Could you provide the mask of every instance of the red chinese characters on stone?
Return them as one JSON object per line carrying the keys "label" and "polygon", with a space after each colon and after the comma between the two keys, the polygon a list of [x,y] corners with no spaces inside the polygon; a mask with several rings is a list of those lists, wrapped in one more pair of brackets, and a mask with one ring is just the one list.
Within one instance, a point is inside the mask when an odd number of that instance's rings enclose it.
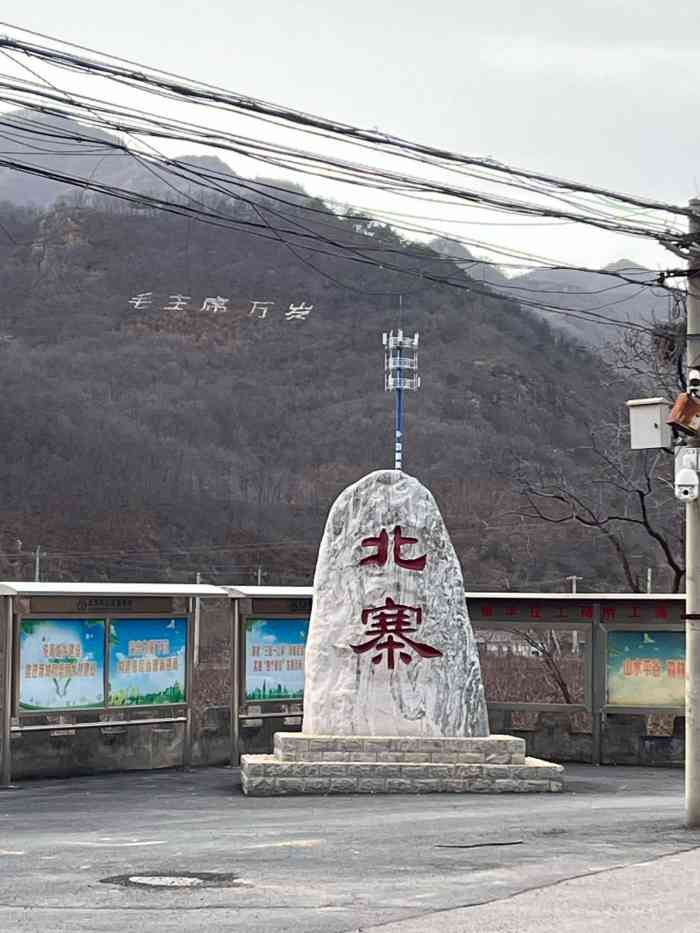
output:
{"label": "red chinese characters on stone", "polygon": [[[419,539],[402,535],[401,526],[396,525],[392,533],[393,537],[393,558],[395,563],[402,568],[421,572],[426,566],[426,555],[413,558],[402,556],[402,547],[415,544]],[[376,552],[365,557],[360,560],[360,565],[371,565],[384,566],[387,562],[389,554],[389,534],[386,529],[382,529],[379,535],[364,538],[361,542],[362,548],[376,548]]]}
{"label": "red chinese characters on stone", "polygon": [[374,649],[377,653],[372,658],[372,664],[379,665],[384,655],[386,657],[388,669],[394,671],[396,653],[404,664],[409,664],[413,659],[411,651],[424,658],[442,657],[442,652],[426,644],[417,641],[407,636],[417,631],[422,621],[422,612],[420,608],[397,604],[391,597],[387,597],[383,606],[364,609],[362,613],[362,625],[369,625],[366,631],[371,637],[364,643],[350,646],[357,655]]}

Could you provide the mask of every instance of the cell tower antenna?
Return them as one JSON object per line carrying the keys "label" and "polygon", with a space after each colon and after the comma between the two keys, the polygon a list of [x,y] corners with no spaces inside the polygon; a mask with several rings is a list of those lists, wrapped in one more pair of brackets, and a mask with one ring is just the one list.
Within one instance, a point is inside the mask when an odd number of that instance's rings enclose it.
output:
{"label": "cell tower antenna", "polygon": [[[383,333],[383,343],[385,350],[385,391],[395,392],[394,468],[401,471],[403,467],[404,437],[404,391],[415,391],[420,388],[421,382],[418,372],[418,355],[419,333],[415,332],[413,337],[404,334],[400,326],[396,332]],[[400,310],[400,319],[402,316],[402,296],[400,296],[399,304]]]}

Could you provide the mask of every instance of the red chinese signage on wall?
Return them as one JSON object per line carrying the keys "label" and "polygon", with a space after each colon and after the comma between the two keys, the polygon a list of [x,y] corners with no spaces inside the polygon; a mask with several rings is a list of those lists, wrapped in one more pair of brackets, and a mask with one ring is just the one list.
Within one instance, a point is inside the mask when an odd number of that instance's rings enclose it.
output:
{"label": "red chinese signage on wall", "polygon": [[[395,602],[392,596],[386,595],[383,605],[364,608],[361,617],[368,639],[360,644],[350,646],[357,655],[374,650],[372,665],[378,665],[385,659],[389,670],[395,670],[397,657],[404,665],[410,664],[416,656],[423,658],[434,658],[443,656],[439,650],[412,637],[419,631],[423,620],[422,607],[405,605]],[[384,566],[390,561],[389,548],[390,536],[392,540],[391,557],[396,566],[411,572],[422,572],[426,565],[427,555],[414,556],[404,555],[403,550],[417,544],[419,539],[402,535],[401,526],[396,525],[390,535],[386,529],[381,529],[380,534],[363,538],[361,548],[374,548],[374,552],[359,560],[359,566]]]}
{"label": "red chinese signage on wall", "polygon": [[[538,622],[585,624],[593,621],[595,616],[595,601],[521,599],[517,601],[510,601],[505,593],[502,598],[485,600],[469,597],[468,602],[470,617],[473,622],[492,621],[513,623]],[[609,599],[600,601],[600,621],[604,623],[681,623],[684,610],[682,601],[645,600],[639,603],[626,599],[617,602]]]}

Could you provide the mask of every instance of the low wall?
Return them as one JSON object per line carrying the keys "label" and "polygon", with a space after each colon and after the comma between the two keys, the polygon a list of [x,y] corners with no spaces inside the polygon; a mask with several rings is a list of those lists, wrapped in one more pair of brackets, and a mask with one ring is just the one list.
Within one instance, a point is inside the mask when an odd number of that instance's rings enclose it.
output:
{"label": "low wall", "polygon": [[[12,736],[12,776],[14,780],[39,777],[66,777],[108,772],[161,769],[182,766],[185,747],[185,722],[158,722],[85,728],[56,728],[52,730],[14,732]],[[196,766],[229,764],[230,758],[230,710],[226,707],[211,707],[192,717],[191,765]]]}
{"label": "low wall", "polygon": [[[14,733],[12,738],[13,778],[19,780],[34,777],[64,777],[104,772],[172,768],[183,764],[185,723],[163,723],[121,726]],[[685,718],[676,716],[672,735],[647,735],[647,718],[642,715],[607,714],[601,726],[600,764],[683,767]],[[493,734],[507,734],[525,739],[528,756],[561,763],[594,761],[592,734],[575,730],[571,714],[540,712],[532,729],[513,728],[511,712],[491,711],[489,718]],[[212,706],[193,715],[191,765],[198,766],[229,764],[230,758],[230,710],[228,706]],[[280,717],[242,721],[240,733],[241,754],[268,754],[272,752],[274,733],[300,731],[301,723]]]}
{"label": "low wall", "polygon": [[[685,752],[685,717],[675,717],[672,735],[648,735],[647,716],[627,714],[606,714],[601,725],[600,748],[600,764],[683,767]],[[573,717],[567,713],[539,712],[533,729],[512,728],[513,713],[493,710],[489,715],[491,732],[517,736],[525,739],[528,755],[558,762],[577,762],[590,763],[594,761],[593,738],[590,732],[575,731],[572,722]]]}
{"label": "low wall", "polygon": [[145,770],[174,767],[182,762],[184,723],[165,723],[156,725],[148,725],[45,731],[14,733],[12,739],[12,778],[16,780],[32,777],[62,777],[111,771]]}

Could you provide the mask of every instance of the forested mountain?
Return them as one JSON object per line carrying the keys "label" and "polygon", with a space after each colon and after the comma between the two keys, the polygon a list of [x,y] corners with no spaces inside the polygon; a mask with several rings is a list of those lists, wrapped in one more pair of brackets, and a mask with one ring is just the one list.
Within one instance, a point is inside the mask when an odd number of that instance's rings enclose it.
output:
{"label": "forested mountain", "polygon": [[[575,477],[590,457],[581,441],[582,425],[619,410],[623,395],[613,395],[613,376],[602,361],[512,301],[404,275],[351,259],[362,254],[411,272],[447,269],[444,260],[429,248],[407,243],[386,227],[347,216],[309,222],[309,213],[287,205],[285,216],[356,248],[357,253],[322,255],[294,248],[282,239],[129,207],[93,206],[74,198],[42,211],[3,204],[0,214],[0,344],[3,456],[0,461],[0,576],[27,578],[37,544],[46,551],[45,576],[93,579],[191,579],[197,570],[217,582],[253,582],[260,566],[266,582],[309,583],[327,509],[341,488],[373,469],[392,465],[392,398],[383,391],[382,331],[399,324],[398,295],[403,294],[403,328],[420,331],[423,388],[408,399],[406,469],[434,489],[464,565],[466,584],[474,588],[562,588],[564,576],[586,568],[588,588],[615,588],[622,581],[606,546],[567,525],[537,528],[522,518],[517,476],[522,466],[556,467]],[[250,205],[213,205],[239,221],[252,217]]]}

